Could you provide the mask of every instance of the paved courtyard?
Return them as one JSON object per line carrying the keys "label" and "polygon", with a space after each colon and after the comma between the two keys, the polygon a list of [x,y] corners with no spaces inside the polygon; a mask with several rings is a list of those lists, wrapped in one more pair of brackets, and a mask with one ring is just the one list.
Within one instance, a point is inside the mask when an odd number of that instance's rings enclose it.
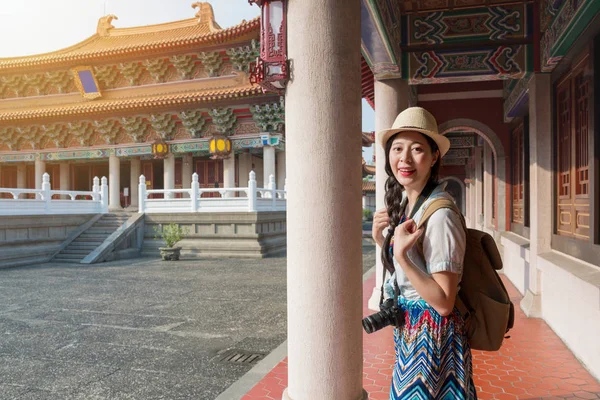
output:
{"label": "paved courtyard", "polygon": [[[46,264],[0,270],[0,399],[39,400],[201,399],[212,400],[251,369],[252,365],[219,360],[226,350],[234,350],[267,354],[286,340],[286,258],[258,259],[210,259],[164,262],[154,259],[138,259],[87,266],[55,264]],[[364,241],[365,271],[373,264],[374,250],[372,243]]]}
{"label": "paved courtyard", "polygon": [[286,339],[285,258],[272,258],[263,260],[200,260],[173,262],[162,262],[155,259],[144,259],[88,266],[49,264],[0,270],[0,399],[213,399],[253,366],[218,361],[220,351],[231,349],[262,353],[268,353]]}

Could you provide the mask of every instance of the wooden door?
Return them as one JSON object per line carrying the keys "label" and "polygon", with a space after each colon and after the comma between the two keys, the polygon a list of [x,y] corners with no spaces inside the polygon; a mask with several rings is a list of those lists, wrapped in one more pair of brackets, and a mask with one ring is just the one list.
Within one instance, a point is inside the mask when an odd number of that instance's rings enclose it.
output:
{"label": "wooden door", "polygon": [[[222,160],[196,160],[196,173],[198,174],[199,186],[201,188],[223,188],[223,164]],[[203,193],[201,197],[221,197],[219,193]]]}
{"label": "wooden door", "polygon": [[[5,188],[17,188],[17,166],[2,166],[1,172],[0,183],[0,187]],[[1,193],[0,198],[13,199],[12,195],[9,193]]]}

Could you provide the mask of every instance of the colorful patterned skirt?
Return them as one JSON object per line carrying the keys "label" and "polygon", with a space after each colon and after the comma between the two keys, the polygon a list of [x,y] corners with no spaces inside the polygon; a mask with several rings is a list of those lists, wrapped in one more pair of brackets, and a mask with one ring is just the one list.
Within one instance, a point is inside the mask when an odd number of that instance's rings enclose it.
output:
{"label": "colorful patterned skirt", "polygon": [[472,400],[477,398],[472,376],[472,366],[471,351],[464,333],[464,326],[462,318],[456,309],[449,316],[444,317],[439,314],[423,300],[411,301],[400,298],[400,304],[404,312],[405,320],[402,328],[394,330],[396,359],[390,393],[390,400]]}

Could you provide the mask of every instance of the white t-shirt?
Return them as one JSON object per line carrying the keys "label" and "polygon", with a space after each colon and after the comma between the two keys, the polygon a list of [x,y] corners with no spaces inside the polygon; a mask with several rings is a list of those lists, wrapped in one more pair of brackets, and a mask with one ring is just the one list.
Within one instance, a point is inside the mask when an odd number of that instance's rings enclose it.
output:
{"label": "white t-shirt", "polygon": [[[434,273],[447,271],[458,274],[460,279],[462,275],[466,241],[466,235],[459,215],[451,209],[445,208],[436,211],[429,219],[424,233],[419,239],[419,243],[407,252],[407,256],[418,268],[430,275]],[[403,269],[394,258],[395,272],[385,286],[387,296],[393,296],[394,291],[390,283],[392,278],[396,279],[402,297],[408,300],[418,300],[422,299],[404,273]],[[426,205],[438,198],[447,198],[452,200],[452,196],[445,191],[445,182],[436,187],[428,198],[414,215],[413,219],[418,225]],[[417,250],[419,246],[423,249],[423,255]]]}

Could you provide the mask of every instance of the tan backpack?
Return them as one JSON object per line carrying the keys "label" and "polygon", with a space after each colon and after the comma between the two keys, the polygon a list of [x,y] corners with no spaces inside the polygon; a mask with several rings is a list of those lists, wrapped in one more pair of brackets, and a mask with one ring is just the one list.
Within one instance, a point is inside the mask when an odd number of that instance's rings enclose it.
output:
{"label": "tan backpack", "polygon": [[502,261],[495,241],[489,234],[475,229],[468,229],[463,216],[451,199],[441,198],[432,201],[427,205],[419,222],[419,227],[425,224],[431,215],[440,208],[450,208],[459,214],[464,228],[467,234],[466,248],[463,266],[463,274],[455,304],[464,319],[470,344],[472,349],[480,350],[495,351],[499,349],[506,334],[514,326],[514,307],[497,271],[502,268]]}

